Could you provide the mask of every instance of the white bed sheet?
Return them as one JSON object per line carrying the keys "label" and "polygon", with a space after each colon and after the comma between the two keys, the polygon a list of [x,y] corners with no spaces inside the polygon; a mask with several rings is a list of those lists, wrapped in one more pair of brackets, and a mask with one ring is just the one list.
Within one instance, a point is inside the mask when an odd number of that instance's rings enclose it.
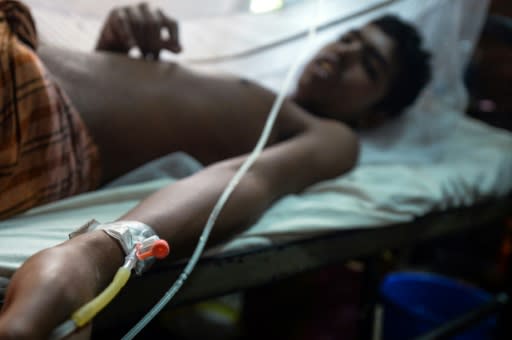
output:
{"label": "white bed sheet", "polygon": [[[363,135],[363,156],[360,165],[350,173],[336,179],[316,184],[300,194],[286,196],[265,213],[260,220],[245,232],[211,252],[241,249],[270,244],[279,240],[302,237],[333,230],[378,227],[410,221],[429,212],[470,205],[488,198],[506,195],[512,187],[512,137],[509,133],[462,116],[465,94],[459,77],[476,38],[487,2],[478,0],[403,0],[355,18],[334,28],[322,31],[319,42],[338,34],[351,25],[357,25],[384,12],[398,13],[418,23],[424,32],[434,35],[427,39],[430,46],[441,52],[435,56],[436,72],[434,79],[418,102],[404,118],[371,135]],[[113,220],[155,190],[202,167],[185,154],[174,154],[150,164],[115,183],[113,187],[75,197],[34,209],[22,215],[0,223],[0,274],[9,275],[29,256],[37,251],[64,241],[70,231],[93,217],[101,221]],[[260,53],[243,57],[233,57],[245,50],[270,44],[268,28],[285,13],[262,16],[261,30],[248,35],[249,29],[255,30],[255,18],[242,14],[233,15],[240,30],[236,35],[247,39],[235,39],[231,47],[212,50],[202,56],[199,48],[178,58],[202,70],[240,71],[245,76],[261,80],[270,87],[276,87],[290,61],[285,55],[295,55],[300,42],[291,42]],[[59,23],[76,26],[78,31],[60,28],[68,40],[74,35],[91,37],[98,19],[89,13],[72,22],[63,15],[62,8],[36,7],[36,18],[44,24]],[[210,34],[225,32],[231,22],[214,19],[188,20],[189,27],[205,25],[209,29],[191,34]],[[388,1],[358,1],[359,6],[345,7],[344,16]],[[453,32],[435,32],[447,19],[457,23]],[[289,36],[306,27],[304,20],[296,20],[294,28],[284,32]],[[299,19],[306,7],[291,7],[294,16]],[[471,21],[457,14],[464,8],[473,14]],[[336,6],[343,2],[325,1],[326,6]],[[52,32],[40,24],[40,33]],[[274,61],[268,70],[261,65],[268,65],[269,58]],[[53,43],[66,44],[65,40],[57,40]],[[324,17],[329,22],[335,17]]]}

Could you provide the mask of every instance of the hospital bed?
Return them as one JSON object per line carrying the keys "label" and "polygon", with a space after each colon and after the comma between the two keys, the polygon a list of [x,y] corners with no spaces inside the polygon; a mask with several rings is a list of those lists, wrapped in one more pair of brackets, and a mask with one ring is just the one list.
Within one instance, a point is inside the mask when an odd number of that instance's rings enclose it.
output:
{"label": "hospital bed", "polygon": [[[483,223],[509,213],[512,201],[512,134],[464,116],[467,95],[462,82],[462,75],[485,18],[488,2],[480,0],[367,0],[363,1],[325,0],[318,14],[318,32],[315,42],[309,48],[310,52],[351,27],[360,25],[384,13],[395,13],[417,24],[434,56],[434,75],[432,81],[406,115],[375,132],[363,134],[360,164],[350,173],[335,179],[315,184],[298,195],[288,195],[277,202],[247,231],[207,252],[173,304],[185,303],[250,287],[339,261],[369,256],[385,249],[400,247],[449,234],[465,232]],[[163,59],[181,62],[204,72],[231,72],[259,82],[270,88],[278,90],[294,56],[303,48],[312,15],[317,9],[315,1],[295,1],[276,12],[257,15],[236,11],[208,16],[204,13],[186,16],[181,22],[182,41],[186,52],[178,56],[165,54]],[[113,220],[153,191],[202,167],[186,154],[177,153],[155,161],[115,181],[103,189],[33,209],[25,214],[0,223],[0,275],[9,276],[34,252],[64,241],[68,233],[93,217],[101,221]],[[30,0],[43,42],[80,50],[91,50],[102,19],[115,0],[103,1],[94,5],[89,1],[51,1]],[[104,316],[108,321],[140,317],[129,306],[134,300],[148,308],[170,284],[184,266],[181,262],[158,267],[142,280],[133,280]],[[172,1],[154,1],[172,14]],[[152,286],[151,293],[143,287]]]}

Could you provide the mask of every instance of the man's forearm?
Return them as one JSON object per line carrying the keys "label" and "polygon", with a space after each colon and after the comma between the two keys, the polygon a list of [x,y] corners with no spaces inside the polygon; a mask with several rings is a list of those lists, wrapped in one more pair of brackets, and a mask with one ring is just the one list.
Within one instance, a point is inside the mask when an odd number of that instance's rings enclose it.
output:
{"label": "man's forearm", "polygon": [[[166,239],[171,245],[171,260],[189,255],[196,244],[201,233],[214,206],[223,191],[236,172],[236,168],[224,163],[212,166],[192,176],[179,181],[160,190],[147,198],[120,219],[127,220],[136,220],[150,225],[160,237]],[[275,196],[266,186],[263,180],[257,176],[253,172],[249,172],[240,182],[220,214],[212,233],[212,242],[218,242],[231,236],[253,222],[272,202]]]}
{"label": "man's forearm", "polygon": [[[278,198],[285,194],[297,192],[318,181],[329,178],[348,170],[354,165],[357,155],[357,142],[349,130],[338,127],[320,126],[319,132],[305,133],[300,136],[267,148],[245,176],[243,177],[220,214],[212,233],[211,242],[223,240],[242,230],[252,223]],[[171,246],[171,260],[190,255],[207,221],[209,215],[221,194],[244,160],[245,155],[210,166],[194,175],[178,181],[162,189],[145,199],[133,209],[119,219],[124,220],[136,220],[151,226],[160,237],[168,241]]]}
{"label": "man's forearm", "polygon": [[[172,184],[152,194],[118,220],[134,220],[145,223],[153,228],[159,237],[168,241],[171,247],[171,252],[167,260],[172,261],[189,256],[197,243],[200,235],[215,204],[237,169],[232,164],[221,163],[207,168],[196,174]],[[220,214],[211,234],[209,245],[226,239],[245,228],[257,218],[272,202],[277,197],[259,177],[250,171],[240,182]],[[95,231],[87,237],[79,236],[76,241],[84,243],[94,252],[100,280],[99,290],[103,289],[122,263],[124,255],[116,241],[100,231]]]}

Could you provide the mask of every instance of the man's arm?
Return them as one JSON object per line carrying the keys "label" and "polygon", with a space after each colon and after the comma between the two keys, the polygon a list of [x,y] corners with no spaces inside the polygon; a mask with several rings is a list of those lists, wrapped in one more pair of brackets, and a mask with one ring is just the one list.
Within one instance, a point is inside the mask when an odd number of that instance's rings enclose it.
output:
{"label": "man's arm", "polygon": [[[316,182],[334,177],[349,170],[356,163],[358,146],[356,137],[348,128],[335,122],[311,119],[303,131],[293,137],[265,149],[253,166],[240,182],[219,217],[213,236],[214,240],[219,236],[223,239],[254,222],[277,198],[289,193],[295,193]],[[179,244],[188,256],[190,251],[207,220],[209,214],[220,195],[247,156],[242,156],[217,163],[192,176],[177,182],[161,190],[149,197],[122,218],[138,220],[152,226],[156,232],[172,244]],[[173,248],[182,256],[182,249]]]}
{"label": "man's arm", "polygon": [[[124,256],[119,246],[103,232],[97,231],[72,239],[58,246],[43,251],[30,258],[14,275],[0,319],[0,339],[36,338],[45,337],[61,322],[68,318],[72,312],[94,296],[106,286],[122,262]],[[214,241],[225,239],[253,223],[271,203],[286,193],[296,192],[315,182],[336,176],[348,170],[355,164],[357,156],[357,139],[349,129],[337,123],[315,120],[308,123],[305,129],[293,137],[266,149],[248,173],[241,181],[221,214],[212,234]],[[215,202],[245,157],[240,157],[215,164],[194,175],[166,187],[150,196],[120,219],[138,220],[152,226],[161,237],[169,241],[172,247],[171,260],[189,254],[199,235]]]}

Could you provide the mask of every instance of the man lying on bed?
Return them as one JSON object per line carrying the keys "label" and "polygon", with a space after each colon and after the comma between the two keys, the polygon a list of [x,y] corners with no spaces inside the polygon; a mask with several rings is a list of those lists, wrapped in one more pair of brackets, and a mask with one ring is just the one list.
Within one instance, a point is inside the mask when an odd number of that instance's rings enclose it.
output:
{"label": "man lying on bed", "polygon": [[[151,160],[175,151],[184,151],[205,164],[204,170],[157,191],[119,219],[144,222],[172,245],[171,261],[190,253],[217,198],[257,141],[275,95],[254,83],[234,77],[199,74],[176,64],[131,59],[124,56],[132,46],[138,46],[147,59],[157,59],[160,49],[180,52],[176,23],[161,13],[144,5],[113,10],[104,26],[98,44],[98,51],[118,52],[84,54],[42,46],[35,52],[37,42],[34,25],[27,8],[17,2],[0,0],[1,120],[0,131],[0,215],[4,218],[40,204],[90,190]],[[241,182],[221,214],[213,233],[213,242],[223,240],[247,227],[280,196],[301,191],[313,183],[341,175],[356,165],[358,150],[357,136],[349,127],[371,127],[399,113],[412,102],[429,78],[428,55],[420,48],[420,40],[414,29],[393,17],[386,17],[351,32],[324,47],[305,68],[293,96],[285,101],[264,152]],[[75,310],[93,297],[109,283],[124,257],[120,244],[100,229],[76,237],[60,245],[43,251],[29,258],[12,278],[0,319],[0,338],[38,338],[46,336]],[[170,40],[160,40],[161,27],[170,31]]]}

